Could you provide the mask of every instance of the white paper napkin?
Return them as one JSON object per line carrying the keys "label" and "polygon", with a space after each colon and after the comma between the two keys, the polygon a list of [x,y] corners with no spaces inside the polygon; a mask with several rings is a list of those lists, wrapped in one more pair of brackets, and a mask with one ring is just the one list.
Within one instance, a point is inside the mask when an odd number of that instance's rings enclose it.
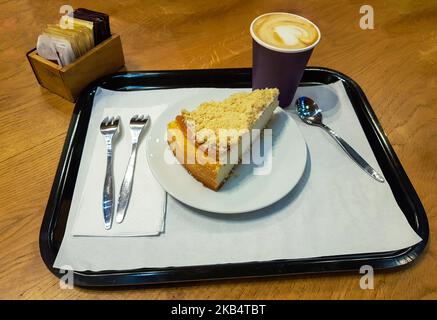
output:
{"label": "white paper napkin", "polygon": [[[78,211],[72,232],[72,236],[145,236],[158,235],[164,230],[165,204],[165,192],[151,174],[146,158],[146,135],[156,119],[166,106],[162,104],[156,104],[134,98],[127,103],[114,97],[114,92],[103,90],[99,88],[95,96],[94,106],[90,120],[82,159],[86,160],[81,164],[79,175],[82,186],[75,189],[75,193],[80,192]],[[122,181],[125,173],[131,150],[131,137],[129,125],[130,119],[136,115],[148,114],[151,120],[148,125],[144,128],[139,141],[136,165],[131,196],[124,221],[120,224],[115,222],[116,203],[115,205],[113,227],[109,230],[105,230],[102,208],[103,183],[106,170],[106,146],[103,136],[100,132],[99,127],[102,120],[107,116],[119,116],[121,120],[118,135],[114,140],[113,158],[114,162],[114,172],[115,200],[117,200]]]}
{"label": "white paper napkin", "polygon": [[[191,208],[168,196],[167,202],[166,223],[165,232],[158,237],[124,237],[120,238],[106,237],[72,237],[71,227],[78,211],[73,200],[63,241],[54,265],[58,268],[67,265],[76,270],[121,270],[152,267],[185,266],[285,259],[296,259],[347,254],[381,252],[401,249],[419,243],[421,239],[410,226],[395,200],[388,183],[381,184],[375,181],[360,169],[323,130],[303,123],[292,113],[306,141],[308,149],[308,161],[304,175],[298,185],[285,197],[273,205],[260,211],[236,215],[211,214]],[[323,109],[325,122],[357,150],[376,170],[381,171],[341,82],[334,84],[299,88],[296,94],[313,97]],[[181,104],[194,105],[202,101],[219,99],[236,92],[249,89],[230,89],[198,88],[115,93],[110,101],[124,101],[126,105],[134,96],[143,101],[164,103],[178,112]]]}

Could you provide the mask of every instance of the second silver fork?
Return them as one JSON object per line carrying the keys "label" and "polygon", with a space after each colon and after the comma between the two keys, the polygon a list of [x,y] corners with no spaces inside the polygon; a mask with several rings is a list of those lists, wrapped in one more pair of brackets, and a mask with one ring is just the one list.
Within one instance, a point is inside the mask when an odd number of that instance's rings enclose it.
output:
{"label": "second silver fork", "polygon": [[135,167],[137,151],[138,143],[141,134],[149,119],[149,115],[142,115],[140,116],[136,115],[130,119],[130,128],[132,140],[132,149],[128,164],[123,181],[121,187],[118,199],[117,209],[115,222],[119,223],[123,222],[129,202],[132,189],[134,171]]}

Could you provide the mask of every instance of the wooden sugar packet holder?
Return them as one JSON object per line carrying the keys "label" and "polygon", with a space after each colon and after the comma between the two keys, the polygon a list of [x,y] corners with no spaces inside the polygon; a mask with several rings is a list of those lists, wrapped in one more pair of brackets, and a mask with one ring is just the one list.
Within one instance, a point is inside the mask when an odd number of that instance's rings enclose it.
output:
{"label": "wooden sugar packet holder", "polygon": [[96,46],[67,66],[61,67],[55,63],[45,59],[38,55],[36,49],[29,51],[26,55],[31,65],[36,78],[41,86],[59,95],[72,102],[75,102],[81,91],[91,82],[103,76],[117,71],[124,66],[125,63],[120,36],[114,33],[112,36]]}

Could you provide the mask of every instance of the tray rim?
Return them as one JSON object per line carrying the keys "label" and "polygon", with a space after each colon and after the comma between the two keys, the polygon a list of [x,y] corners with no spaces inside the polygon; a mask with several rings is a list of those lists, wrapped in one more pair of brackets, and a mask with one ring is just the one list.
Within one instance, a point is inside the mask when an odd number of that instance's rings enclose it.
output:
{"label": "tray rim", "polygon": [[[385,156],[393,167],[396,179],[403,192],[409,196],[407,200],[416,212],[413,228],[423,240],[417,244],[401,250],[386,252],[321,257],[306,259],[288,259],[257,262],[228,263],[224,264],[181,267],[147,268],[118,271],[83,272],[74,271],[75,285],[82,287],[122,286],[195,281],[259,277],[282,276],[296,274],[307,274],[358,271],[360,266],[370,264],[375,269],[397,269],[411,264],[425,251],[429,237],[429,227],[425,211],[422,204],[378,120],[366,96],[358,84],[349,77],[337,71],[322,67],[307,67],[301,85],[310,85],[311,81],[304,81],[312,75],[322,73],[336,81],[341,80],[351,100],[351,94],[356,100],[351,102],[356,112],[356,103],[360,103],[366,121],[368,121],[382,148]],[[223,69],[162,70],[117,72],[94,81],[80,94],[74,109],[41,226],[39,242],[41,256],[48,270],[59,278],[63,276],[59,269],[52,267],[57,253],[53,243],[54,229],[58,219],[61,194],[65,188],[66,176],[74,148],[74,139],[83,108],[92,101],[97,86],[104,86],[111,82],[126,78],[143,78],[154,79],[184,74],[193,77],[200,76],[228,76],[241,79],[228,87],[246,87],[251,77],[251,68],[231,68]],[[146,89],[140,86],[135,87],[125,87],[125,91]],[[156,89],[169,88],[165,86],[148,86],[147,89]]]}

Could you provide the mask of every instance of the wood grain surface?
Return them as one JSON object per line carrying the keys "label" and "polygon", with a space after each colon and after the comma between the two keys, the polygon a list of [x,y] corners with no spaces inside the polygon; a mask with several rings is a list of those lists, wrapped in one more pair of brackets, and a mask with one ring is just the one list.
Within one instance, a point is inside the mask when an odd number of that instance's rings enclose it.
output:
{"label": "wood grain surface", "polygon": [[[248,280],[233,280],[140,288],[93,290],[86,289],[60,290],[58,279],[47,270],[40,257],[38,244],[39,230],[74,105],[39,86],[24,54],[35,46],[37,36],[47,23],[54,23],[59,17],[59,7],[67,1],[4,1],[0,2],[0,266],[0,299],[102,299],[106,298],[127,299],[201,299],[346,299],[350,298],[365,299],[437,298],[437,246],[434,242],[434,234],[437,230],[436,168],[437,164],[437,34],[435,27],[437,18],[437,1],[357,1],[353,0],[329,1],[246,1],[232,0],[210,1],[139,1],[70,1],[73,7],[85,7],[110,14],[112,31],[121,34],[127,70],[251,67],[251,41],[248,30],[251,20],[259,14],[274,11],[287,11],[302,15],[314,21],[321,29],[323,36],[310,61],[310,65],[333,68],[349,75],[361,85],[425,207],[430,224],[430,242],[424,255],[413,265],[403,271],[375,273],[375,290],[362,290],[359,286],[360,274],[320,275]],[[373,5],[376,24],[374,30],[363,30],[359,28],[360,7],[365,4]]]}

